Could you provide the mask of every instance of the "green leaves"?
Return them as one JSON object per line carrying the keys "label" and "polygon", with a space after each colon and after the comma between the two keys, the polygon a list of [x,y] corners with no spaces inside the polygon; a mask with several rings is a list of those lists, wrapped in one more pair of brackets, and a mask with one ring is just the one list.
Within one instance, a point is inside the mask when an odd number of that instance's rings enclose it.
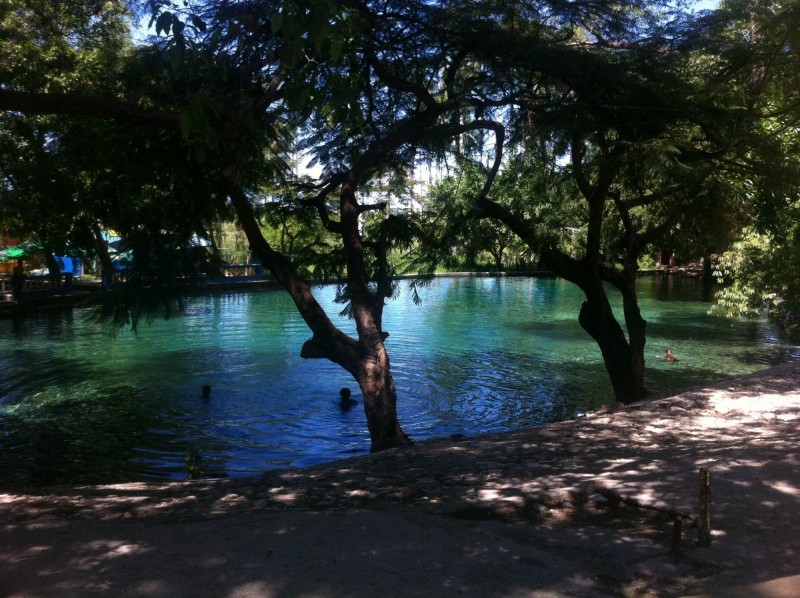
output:
{"label": "green leaves", "polygon": [[733,317],[758,317],[766,310],[773,308],[780,289],[776,286],[774,278],[776,264],[775,259],[780,252],[780,246],[775,243],[775,239],[751,229],[747,229],[740,240],[735,243],[732,248],[721,256],[715,271],[715,275],[719,282],[728,285],[716,293],[711,311]]}
{"label": "green leaves", "polygon": [[284,13],[280,12],[275,14],[271,21],[270,29],[273,34],[276,34],[280,32],[283,25],[284,17]]}
{"label": "green leaves", "polygon": [[202,32],[206,31],[207,27],[204,21],[199,17],[195,15],[191,15],[190,19],[195,28]]}
{"label": "green leaves", "polygon": [[[170,32],[177,37],[182,36],[187,26],[187,21],[191,22],[192,26],[200,32],[204,32],[208,29],[204,20],[196,14],[191,13],[183,17],[188,20],[184,21],[176,12],[165,11],[152,18],[155,20],[155,30],[157,35],[163,34],[168,36]],[[151,18],[150,27],[154,23]]]}
{"label": "green leaves", "polygon": [[155,25],[156,34],[162,34],[160,33],[168,34],[172,26],[175,21],[180,22],[177,16],[173,15],[170,11],[165,11],[160,14],[157,19]]}

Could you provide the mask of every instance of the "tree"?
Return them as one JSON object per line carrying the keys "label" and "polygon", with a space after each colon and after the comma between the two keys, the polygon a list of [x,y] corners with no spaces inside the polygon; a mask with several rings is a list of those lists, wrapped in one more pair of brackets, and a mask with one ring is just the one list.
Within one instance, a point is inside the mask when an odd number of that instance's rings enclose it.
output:
{"label": "tree", "polygon": [[[720,12],[692,27],[679,15],[667,19],[657,3],[630,5],[638,11],[618,11],[616,5],[553,5],[544,9],[533,3],[458,5],[399,2],[377,6],[347,4],[348,16],[339,23],[338,32],[360,37],[359,44],[330,43],[329,60],[305,65],[302,75],[287,81],[285,94],[312,126],[304,144],[326,168],[327,182],[308,202],[317,208],[324,226],[341,237],[348,271],[348,294],[359,331],[359,348],[379,367],[356,376],[373,380],[375,395],[392,388],[381,323],[383,301],[393,293],[390,281],[379,279],[370,287],[369,249],[379,265],[385,243],[366,243],[359,228],[360,216],[378,206],[361,205],[356,193],[383,171],[409,168],[418,153],[440,154],[456,136],[465,135],[458,148],[483,153],[488,147],[479,131],[494,132],[495,159],[475,205],[485,215],[502,221],[563,277],[579,285],[587,296],[578,320],[598,343],[618,400],[628,403],[645,395],[644,370],[645,323],[637,305],[635,281],[641,251],[679,226],[720,214],[730,183],[765,168],[755,156],[773,155],[775,147],[754,104],[775,66],[774,53],[735,36],[737,12]],[[564,248],[546,225],[551,192],[526,211],[498,197],[496,183],[509,131],[509,143],[531,159],[542,156],[562,183],[558,192],[565,206],[583,202],[583,219],[572,229],[584,234],[581,245]],[[316,333],[305,354],[340,358],[335,338]],[[605,283],[622,294],[625,331],[610,308]],[[331,216],[337,206],[327,200],[339,188],[338,221]],[[781,31],[793,31],[791,14]],[[288,12],[292,24],[300,13]],[[279,33],[285,24],[272,22]],[[393,403],[391,390],[384,402]],[[493,39],[491,47],[478,42]]]}
{"label": "tree", "polygon": [[[582,15],[580,6],[566,7],[547,18],[523,18],[519,2],[505,12],[500,5],[481,5],[485,11],[494,9],[493,17],[467,15],[452,24],[464,47],[477,48],[471,57],[482,64],[493,85],[482,85],[481,102],[475,102],[473,125],[495,133],[495,161],[475,202],[481,215],[502,221],[532,248],[555,273],[578,285],[586,296],[578,321],[599,345],[617,400],[627,403],[645,397],[644,356],[646,323],[637,304],[635,281],[641,252],[679,226],[720,214],[730,182],[766,168],[754,155],[774,155],[775,146],[761,128],[763,120],[752,104],[762,90],[752,85],[754,78],[763,76],[773,68],[768,55],[740,40],[730,40],[732,13],[717,14],[694,29],[679,21],[665,29],[656,22],[657,13],[647,11],[643,20],[629,20],[602,4],[599,15]],[[499,197],[492,185],[500,170],[507,146],[523,153],[538,152],[546,164],[558,164],[564,185],[559,193],[563,199],[579,197],[585,206],[581,225],[574,228],[584,235],[579,251],[567,251],[542,232],[542,221],[535,208],[527,211]],[[605,289],[608,283],[622,295],[625,331],[615,318]],[[554,197],[532,194],[528,201],[531,207],[547,205]],[[478,46],[477,39],[493,39],[491,48]],[[527,15],[536,14],[536,6],[524,4]]]}
{"label": "tree", "polygon": [[[487,253],[492,258],[495,271],[500,272],[515,268],[532,269],[538,258],[517,236],[501,223],[487,219],[479,220],[474,218],[474,198],[478,195],[487,175],[487,168],[480,164],[461,159],[456,172],[429,187],[428,196],[423,205],[423,218],[425,232],[420,250],[424,257],[418,261],[440,263],[448,268],[461,268],[474,269],[480,267]],[[519,206],[527,184],[546,183],[547,174],[540,179],[526,170],[527,165],[520,160],[511,160],[499,174],[492,189],[496,195],[502,195],[508,202]]]}
{"label": "tree", "polygon": [[[116,121],[132,147],[140,160],[149,160],[153,184],[134,204],[137,215],[157,218],[139,223],[127,232],[139,249],[137,271],[163,273],[163,267],[200,223],[193,216],[198,206],[219,206],[219,196],[227,196],[253,251],[288,291],[313,334],[300,353],[305,357],[328,358],[352,374],[362,389],[373,451],[409,442],[396,417],[396,395],[381,325],[384,300],[393,292],[384,256],[392,246],[387,236],[366,244],[359,229],[362,215],[381,206],[363,206],[355,193],[420,128],[415,116],[402,115],[393,131],[380,130],[348,156],[332,160],[328,182],[306,203],[318,211],[324,226],[339,237],[347,271],[350,307],[357,324],[357,341],[334,326],[289,258],[274,249],[263,235],[253,197],[264,181],[284,175],[282,142],[288,137],[287,105],[298,122],[313,110],[319,119],[330,116],[349,126],[338,132],[348,135],[360,121],[346,117],[348,99],[356,99],[363,90],[358,77],[366,68],[368,81],[374,82],[381,68],[372,50],[363,63],[354,49],[347,52],[353,63],[339,61],[346,41],[352,41],[355,28],[378,25],[366,11],[344,10],[323,2],[307,13],[301,5],[290,4],[282,9],[256,2],[233,5],[211,2],[176,11],[154,2],[156,30],[169,35],[160,56],[169,56],[169,70],[162,70],[163,60],[148,63],[146,51],[140,54],[146,88],[134,95],[127,89],[113,97],[89,97],[49,92],[36,82],[17,81],[17,88],[0,89],[0,107],[27,114],[49,114]],[[317,103],[305,110],[317,71],[314,61],[303,63],[309,54],[333,65],[322,82],[329,95],[338,97],[333,109]],[[365,254],[365,247],[374,250],[379,278],[373,287]],[[339,188],[338,221],[331,217],[328,195]],[[195,186],[183,178],[192,173],[192,163],[203,172]],[[177,168],[163,168],[178,155],[185,161]],[[175,142],[181,142],[170,151],[161,151]],[[133,134],[130,125],[141,126]]]}
{"label": "tree", "polygon": [[[6,2],[0,10],[0,29],[3,33],[0,43],[0,83],[3,89],[13,85],[42,88],[56,93],[77,84],[99,93],[103,84],[114,70],[120,54],[127,45],[127,30],[122,3],[108,2],[100,15],[100,3],[56,3],[32,1],[28,2]],[[0,142],[2,187],[0,191],[0,209],[5,220],[15,222],[22,233],[42,245],[47,263],[55,281],[60,280],[58,266],[53,256],[91,243],[96,222],[90,217],[78,197],[88,182],[64,150],[63,136],[70,135],[68,122],[53,116],[32,116],[5,111],[0,117]]]}
{"label": "tree", "polygon": [[[130,201],[117,205],[89,201],[89,212],[108,222],[130,222],[129,235],[139,248],[141,271],[164,272],[163,266],[216,216],[232,210],[254,253],[289,293],[313,335],[300,350],[303,357],[328,359],[350,372],[361,388],[374,451],[409,442],[396,417],[396,395],[382,321],[385,302],[397,292],[389,253],[407,245],[415,224],[366,195],[380,181],[403,181],[419,159],[435,159],[454,149],[470,158],[494,155],[474,203],[477,211],[506,225],[558,274],[580,286],[587,296],[578,319],[599,345],[618,399],[627,402],[643,397],[645,326],[635,298],[636,263],[644,248],[717,197],[721,170],[733,174],[756,144],[751,111],[740,107],[755,92],[746,85],[755,69],[769,64],[719,33],[662,26],[657,5],[632,0],[624,11],[615,3],[434,3],[411,0],[384,2],[231,2],[210,0],[178,4],[150,1],[159,42],[126,54],[123,84],[77,94],[69,84],[56,89],[12,69],[0,92],[0,107],[12,113],[57,115],[95,124],[101,148],[124,147],[121,157],[101,162],[108,167],[93,188],[111,189],[114,173],[135,172],[118,189]],[[318,185],[293,185],[289,202],[270,201],[276,220],[315,213],[347,275],[343,293],[356,324],[356,339],[338,330],[311,293],[301,252],[288,256],[263,233],[264,189],[287,188],[289,156],[299,134],[299,145],[323,170]],[[622,293],[627,335],[611,311],[605,283]],[[569,239],[556,221],[570,217]],[[519,186],[499,184],[506,174]],[[511,155],[514,160],[501,172],[501,163]]]}
{"label": "tree", "polygon": [[751,220],[737,241],[720,259],[717,274],[718,279],[727,285],[716,296],[713,310],[727,315],[746,316],[759,316],[765,312],[794,340],[800,335],[799,309],[800,295],[796,274],[800,259],[797,219],[800,202],[798,191],[800,184],[800,105],[797,100],[797,86],[800,82],[800,64],[798,60],[800,9],[791,3],[769,2],[751,5],[731,29],[742,39],[746,39],[758,49],[760,63],[749,81],[750,86],[760,92],[753,101],[753,109],[759,111],[762,134],[774,143],[754,153],[743,166],[749,173],[746,192],[752,203]]}

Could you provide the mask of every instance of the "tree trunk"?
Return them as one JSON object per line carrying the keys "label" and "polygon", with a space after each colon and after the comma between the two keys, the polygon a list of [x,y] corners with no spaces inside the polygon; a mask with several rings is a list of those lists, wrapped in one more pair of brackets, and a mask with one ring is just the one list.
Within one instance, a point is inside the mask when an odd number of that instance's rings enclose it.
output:
{"label": "tree trunk", "polygon": [[381,331],[374,315],[358,292],[353,296],[351,289],[351,303],[358,332],[358,362],[354,376],[362,391],[364,399],[364,408],[371,440],[371,452],[377,452],[386,449],[410,444],[411,440],[403,431],[398,420],[396,407],[397,399],[396,387],[392,376],[388,352],[384,343],[385,334]]}
{"label": "tree trunk", "polygon": [[633,352],[620,325],[615,318],[604,292],[599,295],[595,293],[591,300],[587,294],[587,299],[582,305],[579,316],[579,323],[596,342],[601,350],[602,357],[611,382],[616,400],[627,405],[641,399],[644,395],[642,386],[639,381],[644,377],[637,373]]}
{"label": "tree trunk", "polygon": [[53,288],[57,288],[61,286],[61,271],[58,262],[52,252],[48,250],[45,250],[44,255],[46,264],[48,268],[49,277]]}
{"label": "tree trunk", "polygon": [[536,244],[536,232],[530,223],[513,214],[498,204],[484,198],[479,204],[483,211],[481,217],[493,217],[503,222],[533,249],[541,253],[542,262],[557,275],[577,285],[587,295],[579,314],[579,323],[599,346],[612,386],[616,401],[627,404],[643,399],[647,393],[643,385],[644,377],[645,322],[640,316],[635,290],[635,267],[631,277],[616,271],[603,271],[609,280],[623,295],[626,322],[632,340],[630,344],[622,328],[615,318],[610,306],[601,275],[602,267],[589,260],[578,260],[553,248],[543,248]]}
{"label": "tree trunk", "polygon": [[401,430],[396,410],[397,394],[390,367],[388,354],[382,341],[361,353],[356,376],[364,398],[364,408],[371,440],[371,452],[377,452],[386,449],[409,444],[411,439]]}
{"label": "tree trunk", "polygon": [[114,265],[109,252],[107,242],[103,239],[102,232],[98,224],[96,222],[91,225],[95,249],[101,264],[101,278],[103,288],[110,288],[114,281],[115,272]]}
{"label": "tree trunk", "polygon": [[645,356],[646,334],[646,322],[642,317],[638,304],[638,300],[635,288],[635,281],[629,281],[620,291],[622,295],[624,315],[628,336],[628,341],[630,348],[634,380],[637,387],[634,400],[640,400],[649,394],[645,387]]}
{"label": "tree trunk", "polygon": [[[579,322],[583,328],[595,341],[600,349],[617,403],[629,404],[641,400],[648,394],[644,386],[644,349],[646,341],[646,321],[641,317],[635,287],[635,268],[626,273],[600,267],[594,267],[583,260],[575,260],[557,251],[547,251],[544,255],[549,267],[560,276],[576,284],[584,293],[586,297],[579,314]],[[622,294],[624,314],[628,336],[614,316],[603,280],[612,284]]]}
{"label": "tree trunk", "polygon": [[494,259],[496,272],[501,273],[503,270],[503,265],[502,261],[503,253],[502,249],[496,252],[494,251],[490,251]]}
{"label": "tree trunk", "polygon": [[384,341],[387,335],[383,332],[381,324],[384,298],[372,292],[364,260],[363,245],[359,228],[360,209],[355,196],[355,184],[350,180],[343,184],[341,194],[341,218],[342,236],[347,267],[351,306],[357,329],[359,361],[356,378],[364,395],[364,406],[371,438],[371,451],[374,452],[411,443],[410,439],[402,430],[398,421],[396,408],[397,394]]}
{"label": "tree trunk", "polygon": [[713,281],[713,267],[710,255],[704,255],[702,259],[702,276],[704,283],[708,283]]}

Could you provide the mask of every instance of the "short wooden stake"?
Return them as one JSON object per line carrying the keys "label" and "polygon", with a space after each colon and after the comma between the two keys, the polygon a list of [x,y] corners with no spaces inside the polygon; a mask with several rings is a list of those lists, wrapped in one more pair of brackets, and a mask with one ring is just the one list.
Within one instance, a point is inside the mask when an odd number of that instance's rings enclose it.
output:
{"label": "short wooden stake", "polygon": [[680,555],[680,547],[682,536],[683,521],[681,516],[677,516],[673,524],[670,551],[673,561],[677,561]]}
{"label": "short wooden stake", "polygon": [[702,547],[709,547],[711,544],[711,510],[710,503],[711,499],[710,484],[710,474],[706,468],[701,468],[699,472],[699,505],[698,528],[698,545]]}

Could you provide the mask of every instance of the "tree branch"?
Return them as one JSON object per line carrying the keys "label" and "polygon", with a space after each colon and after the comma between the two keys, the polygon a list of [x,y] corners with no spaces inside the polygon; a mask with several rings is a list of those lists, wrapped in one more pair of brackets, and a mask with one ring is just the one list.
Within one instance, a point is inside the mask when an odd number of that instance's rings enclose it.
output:
{"label": "tree branch", "polygon": [[495,134],[495,154],[492,166],[489,172],[482,188],[475,200],[475,204],[478,205],[486,198],[487,198],[502,162],[505,139],[505,127],[499,122],[479,119],[469,123],[467,123],[456,126],[455,130],[462,132],[466,132],[474,130],[492,130]]}
{"label": "tree branch", "polygon": [[262,234],[251,203],[240,186],[235,184],[229,184],[228,193],[240,223],[250,244],[251,249],[289,293],[297,308],[313,335],[303,346],[301,356],[307,358],[326,358],[340,365],[352,374],[356,375],[359,358],[356,341],[337,328],[314,297],[307,282],[300,277],[288,258],[271,247]]}
{"label": "tree branch", "polygon": [[620,200],[620,204],[629,210],[635,207],[642,207],[650,205],[668,196],[673,194],[685,186],[685,183],[675,183],[677,184],[670,185],[658,191],[647,194],[640,194],[639,198],[637,199]]}
{"label": "tree branch", "polygon": [[169,129],[178,129],[180,118],[178,112],[163,112],[143,109],[135,105],[119,101],[98,99],[70,94],[36,93],[0,89],[0,110],[33,114],[48,114],[90,117]]}
{"label": "tree branch", "polygon": [[376,204],[361,205],[360,203],[358,207],[359,213],[363,213],[371,211],[380,211],[385,210],[387,206],[387,202],[380,202]]}

